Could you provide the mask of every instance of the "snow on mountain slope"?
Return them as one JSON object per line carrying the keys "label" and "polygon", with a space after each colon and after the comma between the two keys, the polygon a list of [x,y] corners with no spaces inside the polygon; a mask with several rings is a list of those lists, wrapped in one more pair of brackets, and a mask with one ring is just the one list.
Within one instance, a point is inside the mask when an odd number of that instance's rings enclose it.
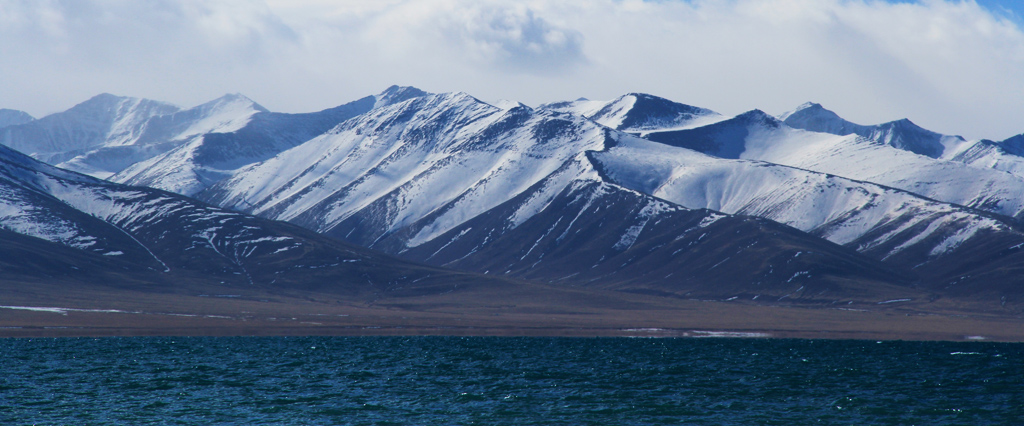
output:
{"label": "snow on mountain slope", "polygon": [[[570,278],[572,260],[558,243],[578,233],[578,244],[594,247],[591,267],[601,258],[629,260],[619,257],[633,249],[646,228],[647,219],[686,211],[683,202],[694,203],[686,207],[727,209],[789,220],[866,252],[895,266],[914,266],[957,251],[959,246],[986,236],[1003,250],[1024,241],[1024,237],[996,219],[892,189],[773,164],[722,159],[650,142],[603,127],[578,115],[525,107],[497,108],[460,93],[420,98],[377,110],[348,121],[324,135],[245,169],[199,194],[200,198],[223,206],[295,223],[316,231],[415,260],[535,279],[558,279],[582,285],[594,279],[606,284],[631,282],[628,276],[640,270],[606,271],[598,277],[584,271]],[[865,265],[870,259],[831,245],[831,262]],[[702,269],[683,261],[670,268],[694,268],[679,277],[717,276],[710,267],[731,257],[726,255]],[[639,244],[664,261],[664,250],[682,250],[672,244]],[[613,200],[632,199],[630,207],[588,203],[614,193]],[[718,253],[731,250],[747,262],[754,262],[752,255],[721,240]],[[744,273],[765,275],[772,266],[768,262]],[[497,242],[518,255],[497,256]],[[762,236],[765,247],[783,245],[773,237]],[[678,237],[694,226],[663,231]],[[819,244],[833,244],[805,235]],[[702,210],[704,218],[717,214]],[[563,255],[546,257],[553,250]]]}
{"label": "snow on mountain slope", "polygon": [[[217,208],[176,194],[143,187],[132,187],[103,181],[47,165],[5,147],[0,147],[0,241],[16,245],[3,247],[4,254],[36,264],[52,264],[54,270],[34,270],[7,267],[6,260],[0,263],[1,279],[7,279],[9,270],[26,279],[45,280],[89,266],[93,279],[111,279],[104,285],[157,284],[174,289],[193,284],[256,286],[279,289],[307,289],[369,298],[387,292],[442,292],[467,283],[490,283],[489,279],[413,264],[313,233],[298,227]],[[45,244],[55,244],[82,252],[81,256]],[[38,255],[48,250],[53,257],[50,263]]]}
{"label": "snow on mountain slope", "polygon": [[952,156],[950,160],[964,163],[976,167],[993,169],[1006,172],[1024,178],[1024,135],[1019,135],[1000,142],[995,142],[987,140],[980,140]]}
{"label": "snow on mountain slope", "polygon": [[[808,303],[836,303],[869,288],[873,298],[886,292],[906,292],[896,285],[904,279],[882,264],[771,221],[749,217],[728,216],[703,210],[692,210],[599,180],[595,175],[563,182],[566,173],[557,173],[531,189],[425,243],[404,251],[403,257],[459,268],[553,283],[595,286],[622,291],[682,297],[759,300],[771,303],[786,300]],[[585,157],[564,170],[587,166]]]}
{"label": "snow on mountain slope", "polygon": [[23,124],[35,120],[35,118],[25,112],[17,110],[5,109],[0,108],[0,128],[8,127],[9,126]]}
{"label": "snow on mountain slope", "polygon": [[758,160],[870,182],[911,192],[932,199],[1016,217],[1024,213],[1024,178],[988,168],[973,167],[962,162],[936,159],[914,153],[855,135],[841,136],[793,129],[757,109],[715,124],[687,130],[654,131],[643,134],[646,139],[674,146],[692,149],[720,157]]}
{"label": "snow on mountain slope", "polygon": [[89,181],[86,177],[67,172],[41,163],[8,148],[0,146],[0,227],[21,234],[100,254],[128,258],[137,263],[154,267],[159,266],[143,247],[138,244],[129,236],[112,228],[104,222],[69,206],[62,200],[51,195],[47,190],[48,182],[55,179],[71,183]]}
{"label": "snow on mountain slope", "polygon": [[236,169],[271,157],[284,150],[324,132],[343,120],[366,111],[372,103],[372,98],[365,98],[349,104],[316,113],[304,114],[287,114],[264,112],[255,114],[242,127],[195,135],[178,143],[176,147],[166,152],[132,164],[108,179],[112,181],[133,185],[142,185],[190,195],[227,176]]}
{"label": "snow on mountain slope", "polygon": [[1001,142],[985,140],[968,141],[958,136],[943,135],[923,129],[906,120],[902,120],[871,126],[858,125],[845,120],[817,104],[808,103],[800,106],[795,110],[780,116],[784,123],[794,128],[840,135],[856,134],[875,141],[937,159],[964,163],[974,167],[992,169],[1006,172],[1024,178],[1024,135],[1013,137]]}
{"label": "snow on mountain slope", "polygon": [[160,154],[181,145],[187,141],[200,135],[215,132],[231,132],[241,128],[251,121],[253,116],[267,110],[251,100],[239,94],[230,94],[196,107],[150,118],[141,127],[141,131],[132,138],[119,140],[111,138],[102,146],[58,164],[60,167],[102,178],[107,178],[133,164]]}
{"label": "snow on mountain slope", "polygon": [[853,134],[899,149],[934,158],[951,158],[972,144],[959,136],[944,135],[921,128],[907,119],[869,126],[856,124],[843,119],[833,112],[816,103],[805,103],[794,110],[780,115],[779,119],[788,126],[793,128],[842,136]]}
{"label": "snow on mountain slope", "polygon": [[115,96],[108,94],[101,94],[65,111],[22,124],[0,128],[0,144],[8,146],[42,161],[52,164],[58,164],[105,145],[123,145],[141,135],[145,124],[150,118],[175,112],[180,109],[170,104],[150,100]]}
{"label": "snow on mountain slope", "polygon": [[778,119],[787,125],[794,128],[843,136],[851,134],[870,135],[872,131],[872,126],[866,126],[853,123],[842,118],[832,111],[824,108],[821,104],[808,102],[801,105],[795,109],[779,115]]}
{"label": "snow on mountain slope", "polygon": [[728,213],[762,217],[786,224],[883,260],[891,258],[918,264],[946,256],[957,256],[959,247],[967,240],[995,233],[1016,233],[1011,227],[997,219],[966,209],[922,198],[914,194],[861,181],[855,181],[832,175],[756,161],[727,160],[623,135],[617,145],[607,151],[591,154],[602,173],[615,183],[691,208],[707,208]]}
{"label": "snow on mountain slope", "polygon": [[374,103],[371,109],[376,109],[403,102],[410,99],[432,95],[431,94],[415,87],[392,85],[380,93],[374,96]]}
{"label": "snow on mountain slope", "polygon": [[[738,277],[728,296],[736,296],[752,280],[766,283],[758,294],[781,296],[796,292],[802,285],[791,277],[801,271],[821,277],[815,295],[829,287],[835,292],[821,298],[833,301],[844,297],[836,276],[885,286],[903,279],[873,260],[773,223],[764,226],[794,235],[794,242],[776,254],[793,260],[801,250],[818,253],[776,270],[759,258],[763,251],[738,247],[731,232],[717,232],[715,239],[700,230],[717,221],[736,224],[756,219],[729,217],[703,210],[694,211],[606,183],[592,166],[585,152],[606,149],[610,131],[580,116],[518,106],[502,110],[459,92],[415,99],[349,120],[331,132],[249,168],[199,194],[202,198],[227,206],[293,222],[330,235],[420,261],[515,277],[562,283],[598,285],[625,291],[650,291],[659,294],[718,294],[726,290],[707,285]],[[642,281],[640,271],[660,262],[657,281]],[[782,245],[764,229],[751,233],[763,239],[764,248]],[[816,300],[809,291],[792,297]]]}
{"label": "snow on mountain slope", "polygon": [[198,135],[166,153],[141,161],[110,177],[111,181],[135,185],[143,185],[187,195],[193,195],[245,166],[268,159],[283,151],[324,133],[343,121],[374,109],[427,94],[423,91],[410,87],[392,86],[376,96],[370,96],[336,107],[314,113],[290,114],[266,112],[257,113],[243,126],[235,130],[223,129]]}
{"label": "snow on mountain slope", "polygon": [[640,132],[653,129],[686,128],[713,123],[725,118],[714,111],[673,102],[663,98],[641,93],[631,93],[610,101],[593,101],[582,99],[576,101],[551,103],[538,108],[581,115],[613,129],[629,132]]}
{"label": "snow on mountain slope", "polygon": [[523,191],[558,168],[566,161],[589,147],[600,149],[604,130],[582,118],[552,113],[537,113],[525,107],[502,110],[460,92],[414,99],[349,120],[330,132],[265,162],[244,170],[199,196],[217,204],[299,224],[320,232],[330,233],[338,224],[359,212],[369,209],[378,212],[366,237],[354,240],[372,246],[373,240],[432,213],[439,213],[438,219],[411,242],[423,241],[505,201],[508,197]]}
{"label": "snow on mountain slope", "polygon": [[184,110],[162,102],[102,94],[68,110],[33,121],[0,129],[0,142],[44,162],[97,177],[106,178],[136,162],[147,159],[167,151],[198,135],[213,132],[228,132],[236,130],[248,123],[253,115],[267,110],[242,95],[227,95],[199,106]]}

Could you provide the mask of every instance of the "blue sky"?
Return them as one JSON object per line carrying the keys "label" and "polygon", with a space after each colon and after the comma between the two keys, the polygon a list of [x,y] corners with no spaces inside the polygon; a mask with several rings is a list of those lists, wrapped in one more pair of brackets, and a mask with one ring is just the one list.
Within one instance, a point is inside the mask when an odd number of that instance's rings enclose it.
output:
{"label": "blue sky", "polygon": [[275,111],[302,112],[331,107],[380,91],[392,84],[413,85],[432,92],[465,91],[487,102],[510,98],[530,105],[580,97],[610,99],[628,92],[646,92],[731,115],[757,108],[776,115],[808,101],[819,102],[853,122],[872,124],[906,117],[932,130],[975,138],[1003,139],[1024,132],[1024,2],[1016,0],[931,0],[890,2],[875,0],[700,0],[678,1],[597,0],[0,0],[0,107],[24,110],[37,116],[62,110],[101,92],[163,100],[189,107],[228,93],[240,92]]}
{"label": "blue sky", "polygon": [[1024,1],[1018,0],[977,0],[978,4],[992,11],[999,16],[1017,21],[1018,23],[1022,22],[1022,17],[1024,17]]}
{"label": "blue sky", "polygon": [[[1000,17],[1019,21],[1024,15],[1024,0],[973,0],[979,5],[989,10]],[[919,4],[923,2],[916,0],[885,0],[890,3],[895,4],[903,3],[908,4]]]}

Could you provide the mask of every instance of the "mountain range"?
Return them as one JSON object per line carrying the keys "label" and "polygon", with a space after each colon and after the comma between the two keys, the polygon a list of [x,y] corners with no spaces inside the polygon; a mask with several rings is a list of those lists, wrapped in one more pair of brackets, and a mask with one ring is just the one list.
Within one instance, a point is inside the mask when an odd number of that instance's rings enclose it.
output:
{"label": "mountain range", "polygon": [[756,109],[733,117],[646,94],[631,93],[610,101],[575,100],[531,107],[515,102],[488,103],[461,92],[436,94],[394,85],[383,92],[319,112],[296,114],[273,113],[242,95],[228,95],[187,110],[162,102],[102,94],[63,112],[36,119],[14,110],[0,110],[0,225],[6,256],[0,267],[3,280],[23,282],[116,283],[161,289],[246,286],[292,291],[316,289],[368,301],[386,294],[423,294],[472,289],[467,283],[512,288],[593,290],[676,298],[827,307],[902,302],[961,301],[989,313],[1020,314],[1024,297],[1024,135],[998,142],[937,134],[905,120],[859,126],[812,102],[775,117]]}

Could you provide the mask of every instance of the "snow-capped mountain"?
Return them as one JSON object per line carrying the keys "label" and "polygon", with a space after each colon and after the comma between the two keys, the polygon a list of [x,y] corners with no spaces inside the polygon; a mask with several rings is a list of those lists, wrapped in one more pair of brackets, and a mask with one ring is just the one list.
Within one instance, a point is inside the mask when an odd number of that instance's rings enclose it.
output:
{"label": "snow-capped mountain", "polygon": [[659,295],[754,300],[836,303],[857,294],[895,291],[908,280],[885,265],[771,221],[688,209],[596,179],[574,179],[567,185],[560,185],[576,163],[539,182],[536,186],[430,240],[402,251],[403,257],[460,269],[499,274],[562,285],[577,285]]}
{"label": "snow-capped mountain", "polygon": [[948,282],[965,268],[996,261],[996,257],[987,258],[979,254],[1005,251],[1015,247],[1021,235],[1012,222],[998,216],[924,198],[901,190],[816,172],[757,161],[732,160],[728,161],[635,138],[624,137],[611,149],[589,154],[602,174],[617,184],[685,206],[702,206],[720,211],[768,218],[851,248],[893,266],[901,265],[915,271],[924,282]]}
{"label": "snow-capped mountain", "polygon": [[[487,279],[413,264],[319,235],[300,228],[210,206],[186,197],[155,189],[110,183],[47,165],[5,147],[0,147],[0,239],[5,259],[0,264],[0,280],[52,280],[66,275],[106,285],[159,285],[163,292],[195,285],[244,286],[271,289],[303,289],[358,296],[381,294],[403,286],[405,291],[436,287],[444,291],[461,282]],[[28,265],[46,265],[34,269]]]}
{"label": "snow-capped mountain", "polygon": [[66,111],[19,125],[10,126],[0,130],[0,143],[16,149],[44,162],[97,177],[106,178],[136,162],[153,157],[184,143],[191,138],[207,133],[235,131],[248,123],[253,115],[267,110],[242,95],[227,95],[199,106],[184,110],[172,105],[150,100],[101,94]]}
{"label": "snow-capped mountain", "polygon": [[924,129],[907,119],[903,119],[871,126],[855,124],[844,119],[817,103],[805,103],[794,110],[785,113],[777,117],[788,126],[793,128],[842,136],[854,134],[898,149],[933,158],[950,158],[970,144],[965,139],[959,136],[944,135]]}
{"label": "snow-capped mountain", "polygon": [[631,93],[610,101],[593,101],[582,98],[572,102],[559,102],[540,105],[540,109],[571,113],[581,115],[613,129],[634,133],[649,130],[678,129],[708,124],[727,118],[711,110],[673,102],[663,98],[641,93]]}
{"label": "snow-capped mountain", "polygon": [[[66,111],[35,120],[15,122],[0,131],[0,143],[62,168],[121,183],[147,186],[190,195],[229,175],[241,167],[270,158],[282,151],[321,134],[343,121],[376,108],[427,94],[415,88],[392,86],[376,96],[370,96],[336,107],[313,113],[289,114],[271,112],[243,95],[230,94],[190,109],[182,109],[162,102],[104,94],[95,97]],[[12,121],[17,114],[11,112]]]}
{"label": "snow-capped mountain", "polygon": [[986,140],[965,140],[959,136],[944,135],[921,128],[905,119],[873,126],[863,126],[852,123],[841,118],[836,114],[816,104],[808,103],[780,116],[784,123],[795,128],[840,135],[856,134],[874,141],[937,159],[963,163],[976,167],[1002,171],[1024,178],[1024,149],[1022,149],[1024,135],[1010,138],[1001,142]]}
{"label": "snow-capped mountain", "polygon": [[[933,262],[944,256],[967,260],[960,248],[985,246],[987,250],[1008,249],[1024,239],[1001,219],[885,187],[768,163],[718,158],[650,142],[605,127],[576,114],[524,107],[498,108],[459,92],[420,98],[366,113],[274,158],[246,168],[197,195],[219,205],[293,223],[356,243],[425,262],[521,277],[579,283],[627,283],[652,266],[641,259],[672,259],[685,251],[715,246],[724,257],[715,262],[733,261],[748,265],[746,272],[765,277],[776,262],[753,264],[756,255],[723,239],[701,240],[700,224],[708,217],[723,217],[722,227],[757,219],[716,214],[703,208],[766,216],[830,238],[900,267]],[[688,285],[714,275],[712,265],[667,262],[661,291],[696,291]],[[766,247],[793,247],[776,240],[784,231],[776,230],[753,237]],[[830,262],[866,265],[870,260],[847,251],[845,261],[834,251]],[[685,248],[658,239],[667,235],[692,246]],[[588,271],[564,265],[587,262]],[[943,273],[966,265],[952,261]],[[796,251],[823,254],[821,248]],[[775,277],[775,285],[793,277]],[[630,251],[643,246],[642,254]]]}
{"label": "snow-capped mountain", "polygon": [[[625,186],[692,208],[707,208],[728,213],[753,215],[778,221],[884,260],[917,253],[902,260],[915,265],[930,261],[962,243],[964,237],[974,237],[978,231],[1007,232],[1011,228],[1000,219],[927,198],[982,208],[1008,215],[1018,215],[1024,207],[1024,181],[1004,173],[969,168],[960,163],[935,160],[862,138],[797,130],[756,109],[732,118],[716,116],[711,123],[685,126],[670,123],[663,129],[652,128],[631,132],[655,142],[705,153],[715,157],[702,156],[690,151],[661,148],[630,139],[609,150],[592,155],[612,180]],[[790,117],[812,117],[808,112],[818,111],[819,126],[848,130],[857,125],[843,121],[822,108],[806,107],[803,114]],[[675,103],[661,115],[695,107]],[[628,107],[616,109],[621,116],[636,115]],[[760,162],[725,162],[720,159],[752,159]],[[600,105],[624,104],[617,100]],[[659,105],[672,105],[671,101],[662,100]],[[646,108],[644,114],[657,116]]]}
{"label": "snow-capped mountain", "polygon": [[1024,177],[1024,134],[999,142],[984,140],[976,141],[949,158],[950,160],[964,163],[975,167],[988,168],[1005,172],[1020,177]]}
{"label": "snow-capped mountain", "polygon": [[[108,180],[133,185],[143,185],[187,195],[192,195],[248,165],[268,159],[285,150],[326,132],[341,122],[379,107],[427,94],[417,88],[393,86],[377,95],[370,96],[336,107],[313,113],[290,114],[261,111],[250,116],[248,120],[235,128],[222,128],[195,134],[165,153],[138,162],[111,176]],[[236,119],[247,115],[236,113]]]}
{"label": "snow-capped mountain", "polygon": [[1007,216],[1018,217],[1024,212],[1024,181],[1022,177],[985,167],[975,167],[960,161],[937,159],[918,154],[854,134],[843,136],[795,129],[757,109],[712,124],[688,129],[655,130],[639,133],[646,139],[669,145],[695,150],[723,158],[759,160],[904,190],[930,199],[974,208]]}
{"label": "snow-capped mountain", "polygon": [[[308,283],[312,273],[348,282],[356,263],[386,267],[397,260],[268,219],[287,221],[317,233],[428,264],[540,282],[675,296],[832,302],[909,290],[951,294],[1024,298],[1024,235],[1013,218],[1024,215],[1024,166],[1024,140],[970,142],[922,129],[905,120],[870,127],[851,123],[813,103],[777,118],[755,110],[734,117],[644,94],[629,94],[608,102],[581,100],[531,107],[507,100],[492,106],[464,93],[429,94],[414,88],[393,86],[381,93],[313,114],[272,113],[238,94],[185,110],[158,102],[101,95],[67,112],[1,128],[0,141],[41,148],[32,155],[111,180],[107,182],[45,165],[5,148],[0,153],[0,225],[18,235],[35,237],[160,276],[210,277],[233,284]],[[400,263],[395,274],[360,271],[390,283],[424,268]],[[161,190],[193,195],[217,208]]]}
{"label": "snow-capped mountain", "polygon": [[17,110],[7,109],[0,108],[0,128],[22,124],[35,120],[35,118],[25,112]]}
{"label": "snow-capped mountain", "polygon": [[121,97],[102,93],[68,110],[18,125],[8,126],[0,130],[0,143],[50,164],[62,163],[101,147],[131,144],[142,135],[146,122],[152,117],[174,113],[180,109],[170,104],[144,99]]}
{"label": "snow-capped mountain", "polygon": [[102,178],[107,178],[131,165],[167,151],[205,134],[216,132],[230,132],[245,126],[253,116],[266,110],[251,100],[239,94],[231,94],[192,108],[165,115],[154,116],[142,123],[136,137],[125,140],[109,140],[101,146],[56,165],[60,167]]}

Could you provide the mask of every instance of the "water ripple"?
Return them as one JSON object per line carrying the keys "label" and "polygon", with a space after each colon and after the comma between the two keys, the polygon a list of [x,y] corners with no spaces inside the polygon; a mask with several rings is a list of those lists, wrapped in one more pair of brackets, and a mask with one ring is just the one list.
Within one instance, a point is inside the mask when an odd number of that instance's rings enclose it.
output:
{"label": "water ripple", "polygon": [[1024,416],[1020,384],[1024,382],[1024,345],[974,342],[954,343],[706,339],[612,339],[395,337],[321,338],[173,338],[9,339],[0,341],[0,424],[195,425],[222,424],[269,425],[341,424],[345,425],[426,424],[606,425],[677,424],[708,425],[790,424],[951,424],[992,425],[1013,424]]}

